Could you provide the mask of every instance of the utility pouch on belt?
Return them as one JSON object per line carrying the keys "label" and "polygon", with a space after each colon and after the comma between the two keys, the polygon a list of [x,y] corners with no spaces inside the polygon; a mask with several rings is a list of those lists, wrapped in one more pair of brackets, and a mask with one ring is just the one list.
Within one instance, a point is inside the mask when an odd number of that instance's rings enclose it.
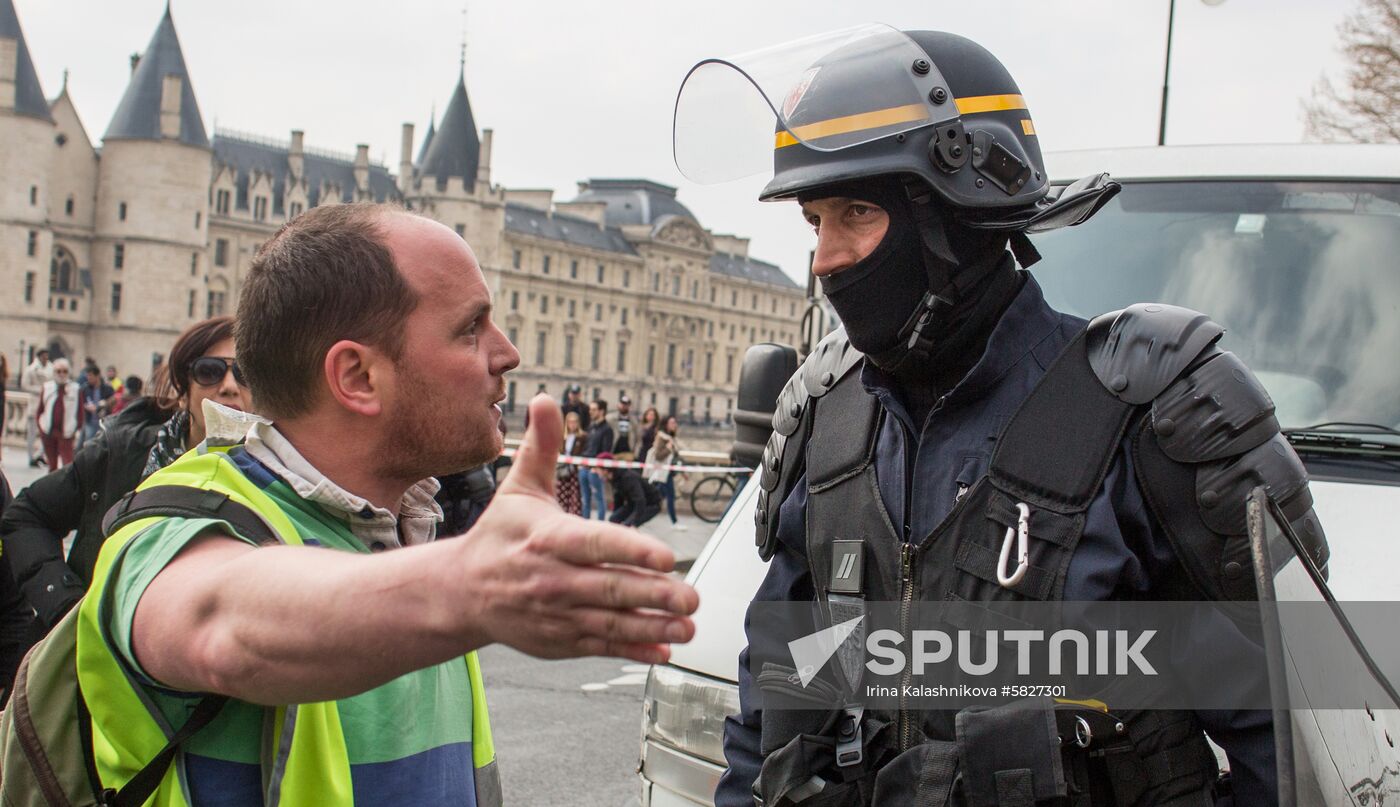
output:
{"label": "utility pouch on belt", "polygon": [[961,756],[961,783],[967,807],[1032,807],[1047,800],[1067,797],[1068,792],[1053,704],[1049,698],[1018,701],[1006,706],[991,708],[971,707],[956,715],[956,736]]}

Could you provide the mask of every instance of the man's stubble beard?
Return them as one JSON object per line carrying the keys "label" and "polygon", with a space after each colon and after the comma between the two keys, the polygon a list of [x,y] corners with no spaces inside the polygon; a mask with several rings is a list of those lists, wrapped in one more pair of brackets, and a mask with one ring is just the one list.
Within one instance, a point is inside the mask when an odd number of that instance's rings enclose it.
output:
{"label": "man's stubble beard", "polygon": [[402,380],[403,401],[391,418],[380,451],[384,473],[395,478],[419,480],[430,476],[440,476],[470,469],[494,460],[500,453],[502,435],[488,415],[483,414],[475,422],[459,401],[437,389],[421,375],[402,364],[397,367]]}

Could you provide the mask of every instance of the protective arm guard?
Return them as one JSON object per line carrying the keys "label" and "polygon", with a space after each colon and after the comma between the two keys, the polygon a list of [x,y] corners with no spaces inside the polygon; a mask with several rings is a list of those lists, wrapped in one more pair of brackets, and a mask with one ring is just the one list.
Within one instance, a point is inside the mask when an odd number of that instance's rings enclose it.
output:
{"label": "protective arm guard", "polygon": [[1225,330],[1201,313],[1171,305],[1140,304],[1096,318],[1087,331],[1089,361],[1098,379],[1115,395],[1131,405],[1150,406],[1134,439],[1135,470],[1144,495],[1197,592],[1212,600],[1242,600],[1255,598],[1246,521],[1246,500],[1252,489],[1262,485],[1284,513],[1324,573],[1330,551],[1314,510],[1305,467],[1282,433],[1269,394],[1239,358],[1215,345]]}
{"label": "protective arm guard", "polygon": [[778,509],[806,470],[805,446],[811,429],[813,404],[858,365],[863,354],[851,347],[843,329],[838,329],[823,339],[792,376],[779,396],[773,417],[773,431],[763,453],[759,495],[755,510],[756,540],[761,558],[767,562],[777,549]]}

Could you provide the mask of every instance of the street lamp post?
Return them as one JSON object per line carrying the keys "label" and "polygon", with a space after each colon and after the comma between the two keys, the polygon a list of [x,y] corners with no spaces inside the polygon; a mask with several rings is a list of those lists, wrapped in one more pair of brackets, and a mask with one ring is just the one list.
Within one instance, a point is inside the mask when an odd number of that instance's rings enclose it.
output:
{"label": "street lamp post", "polygon": [[[1170,67],[1174,22],[1175,0],[1169,0],[1169,14],[1164,74],[1161,98],[1161,109],[1159,119],[1159,135],[1158,146],[1165,145],[1166,124],[1167,116]],[[1203,4],[1210,6],[1218,6],[1225,0],[1202,0]]]}

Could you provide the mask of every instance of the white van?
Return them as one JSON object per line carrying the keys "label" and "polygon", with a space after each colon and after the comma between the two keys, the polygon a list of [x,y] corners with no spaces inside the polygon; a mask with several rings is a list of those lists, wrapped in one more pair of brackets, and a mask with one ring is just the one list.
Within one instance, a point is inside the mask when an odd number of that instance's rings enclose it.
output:
{"label": "white van", "polygon": [[[1330,587],[1340,600],[1400,600],[1393,545],[1400,503],[1400,146],[1326,145],[1169,147],[1047,154],[1049,175],[1063,182],[1106,171],[1124,188],[1090,223],[1033,237],[1044,259],[1032,269],[1052,307],[1087,319],[1138,302],[1159,301],[1201,310],[1229,329],[1221,344],[1244,359],[1270,391],[1284,429],[1321,428],[1290,434],[1309,471],[1316,510],[1331,542]],[[756,484],[744,487],[688,575],[701,597],[695,640],[674,648],[670,665],[652,667],[645,693],[640,771],[642,807],[709,806],[724,764],[723,718],[738,711],[737,658],[745,644],[744,613],[767,568],[757,556],[753,516]],[[1374,767],[1400,770],[1394,749]]]}

